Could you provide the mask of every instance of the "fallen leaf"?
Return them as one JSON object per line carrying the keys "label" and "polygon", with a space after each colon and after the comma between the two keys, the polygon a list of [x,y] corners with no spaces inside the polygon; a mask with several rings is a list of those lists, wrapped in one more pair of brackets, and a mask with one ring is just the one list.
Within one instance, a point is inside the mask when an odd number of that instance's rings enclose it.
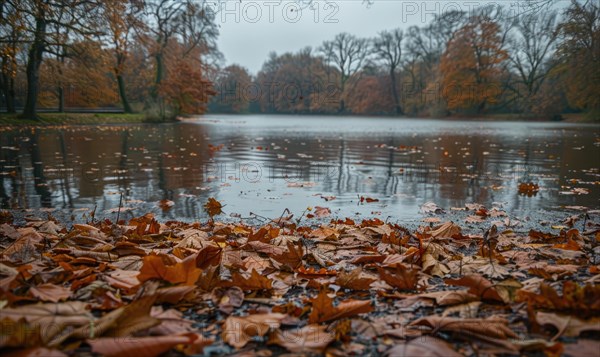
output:
{"label": "fallen leaf", "polygon": [[542,311],[536,313],[536,320],[541,325],[550,325],[556,328],[558,332],[554,339],[561,336],[568,337],[578,337],[582,332],[591,331],[600,332],[600,318],[592,318],[583,320],[573,316],[563,315],[553,313],[541,312]]}
{"label": "fallen leaf", "polygon": [[517,338],[517,336],[508,326],[508,321],[502,318],[490,317],[483,319],[469,319],[446,317],[435,315],[424,317],[412,322],[410,326],[426,326],[430,328],[432,333],[439,332],[445,332],[466,335],[482,335],[488,337],[502,339]]}
{"label": "fallen leaf", "polygon": [[39,327],[40,331],[43,331],[42,336],[44,344],[48,346],[57,345],[70,335],[70,329],[82,326],[88,326],[93,317],[86,308],[87,304],[83,302],[75,301],[61,303],[49,303],[43,304],[27,305],[15,308],[8,308],[0,309],[0,320],[8,318],[14,321],[18,321],[23,318],[33,327]]}
{"label": "fallen leaf", "polygon": [[371,284],[377,279],[369,277],[361,277],[362,272],[362,268],[358,268],[351,271],[350,273],[342,272],[337,276],[336,280],[336,284],[342,287],[347,289],[358,290],[369,290]]}
{"label": "fallen leaf", "polygon": [[419,270],[415,269],[411,269],[407,268],[400,264],[399,264],[393,269],[387,269],[378,267],[379,276],[387,283],[391,286],[396,288],[400,290],[417,290],[419,281]]}
{"label": "fallen leaf", "polygon": [[337,306],[333,307],[333,299],[328,296],[326,290],[322,289],[314,299],[311,299],[312,305],[312,310],[309,316],[309,324],[324,322],[338,319],[372,311],[373,309],[369,300],[355,300],[349,299],[339,303]]}
{"label": "fallen leaf", "polygon": [[188,257],[181,262],[177,262],[172,258],[165,255],[151,254],[143,258],[143,265],[137,278],[141,283],[151,279],[158,279],[166,281],[172,284],[194,285],[202,273],[201,269],[197,268],[196,263],[196,257],[192,256]]}
{"label": "fallen leaf", "polygon": [[215,216],[223,213],[222,208],[223,207],[221,203],[214,198],[210,197],[212,198],[209,198],[207,203],[204,206],[204,208],[211,218]]}
{"label": "fallen leaf", "polygon": [[255,336],[265,336],[269,330],[279,328],[281,321],[287,316],[279,313],[269,313],[267,314],[257,314],[249,315],[244,317],[230,316],[224,322],[222,330],[222,336],[223,341],[236,348],[239,349],[243,347]]}
{"label": "fallen leaf", "polygon": [[500,295],[491,282],[480,275],[474,274],[466,276],[457,279],[445,279],[445,283],[449,285],[464,286],[469,288],[468,292],[479,297],[483,300],[487,300],[501,302],[507,302]]}
{"label": "fallen leaf", "polygon": [[268,290],[272,289],[272,281],[267,277],[260,274],[255,270],[252,271],[249,277],[245,277],[241,274],[237,272],[233,273],[231,282],[225,283],[224,282],[223,286],[236,286],[244,290]]}
{"label": "fallen leaf", "polygon": [[33,296],[41,300],[41,301],[58,302],[62,300],[67,300],[71,295],[71,289],[53,284],[46,283],[31,288],[30,291]]}
{"label": "fallen leaf", "polygon": [[463,355],[455,351],[454,347],[445,341],[431,337],[425,338],[417,338],[411,341],[398,343],[384,353],[384,356],[389,357],[417,357],[415,356],[424,357],[459,357]]}
{"label": "fallen leaf", "polygon": [[295,330],[275,330],[269,340],[269,344],[275,344],[283,347],[293,353],[304,353],[321,354],[329,344],[335,340],[335,336],[331,333],[327,331],[327,326],[322,326],[314,324],[311,324]]}
{"label": "fallen leaf", "polygon": [[129,357],[138,355],[151,357],[160,355],[168,351],[178,345],[188,345],[193,343],[199,336],[190,332],[189,334],[164,336],[138,337],[129,337],[125,339],[106,338],[90,339],[86,341],[92,346],[92,352],[100,354],[107,357]]}

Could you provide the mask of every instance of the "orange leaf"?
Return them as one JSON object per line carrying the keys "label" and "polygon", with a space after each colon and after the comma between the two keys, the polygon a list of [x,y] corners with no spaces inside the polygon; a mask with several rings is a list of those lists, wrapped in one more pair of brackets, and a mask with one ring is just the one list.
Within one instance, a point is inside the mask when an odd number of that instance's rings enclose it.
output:
{"label": "orange leaf", "polygon": [[480,275],[476,274],[471,274],[473,275],[468,275],[455,280],[451,279],[445,279],[445,283],[449,285],[462,286],[469,287],[468,292],[475,295],[479,296],[482,300],[489,300],[501,302],[505,302],[496,290],[491,282]]}
{"label": "orange leaf", "polygon": [[263,336],[271,329],[279,328],[281,321],[287,316],[279,313],[268,313],[266,314],[258,314],[250,315],[245,317],[229,316],[226,320],[223,326],[222,339],[227,343],[239,349],[243,347],[255,336]]}
{"label": "orange leaf", "polygon": [[355,269],[349,273],[343,272],[339,274],[336,280],[336,284],[337,284],[344,288],[355,290],[369,290],[371,284],[377,279],[371,278],[360,277],[362,272],[362,268],[357,268],[359,269]]}
{"label": "orange leaf", "polygon": [[137,278],[141,282],[142,282],[152,279],[158,279],[167,281],[174,284],[194,285],[202,273],[202,270],[196,267],[196,256],[189,256],[181,262],[174,263],[174,259],[164,255],[151,254],[143,258],[143,265]]}
{"label": "orange leaf", "polygon": [[311,300],[312,304],[312,310],[309,316],[309,323],[319,323],[351,316],[363,313],[370,313],[373,309],[369,300],[354,300],[350,299],[342,302],[338,305],[334,307],[333,304],[333,299],[328,296],[326,291],[324,288],[315,298]]}
{"label": "orange leaf", "polygon": [[386,269],[378,267],[378,271],[381,278],[387,283],[393,287],[402,290],[414,290],[418,288],[418,280],[419,270],[415,269],[409,269],[405,267],[401,264],[397,264],[395,269],[389,271]]}
{"label": "orange leaf", "polygon": [[322,268],[318,270],[312,267],[307,268],[303,267],[299,267],[297,272],[303,275],[316,276],[334,276],[338,273],[334,270],[328,270],[324,268]]}
{"label": "orange leaf", "polygon": [[268,290],[272,289],[272,281],[267,277],[260,274],[255,270],[253,269],[250,276],[246,278],[237,272],[233,273],[231,282],[223,284],[223,286],[236,286],[244,290]]}
{"label": "orange leaf", "polygon": [[210,197],[208,201],[204,206],[205,209],[211,218],[216,215],[223,213],[222,211],[222,207],[221,203],[214,198]]}
{"label": "orange leaf", "polygon": [[139,337],[129,337],[125,339],[107,338],[92,339],[87,341],[92,347],[92,351],[108,357],[118,357],[145,356],[151,357],[160,355],[168,351],[178,345],[189,345],[194,343],[199,337],[197,334],[189,333],[188,334],[163,336]]}
{"label": "orange leaf", "polygon": [[567,242],[567,243],[560,244],[556,244],[551,247],[554,248],[555,248],[567,250],[579,251],[582,249],[581,248],[573,239],[569,239]]}
{"label": "orange leaf", "polygon": [[300,244],[295,244],[289,240],[287,243],[287,250],[278,255],[274,255],[272,258],[276,261],[283,264],[289,268],[293,271],[301,265],[304,254],[304,247]]}

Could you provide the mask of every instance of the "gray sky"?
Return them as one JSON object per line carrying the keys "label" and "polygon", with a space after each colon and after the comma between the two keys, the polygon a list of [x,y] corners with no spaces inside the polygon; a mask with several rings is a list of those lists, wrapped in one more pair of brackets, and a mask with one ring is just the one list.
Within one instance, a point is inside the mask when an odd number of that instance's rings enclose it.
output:
{"label": "gray sky", "polygon": [[[227,64],[236,63],[241,64],[256,74],[271,51],[279,53],[294,51],[307,46],[317,47],[325,40],[331,39],[338,33],[346,31],[364,37],[374,36],[380,31],[397,27],[408,27],[403,24],[403,19],[411,24],[419,22],[421,15],[403,16],[402,10],[408,6],[407,2],[384,0],[377,0],[370,6],[363,4],[362,0],[324,1],[313,0],[312,7],[301,8],[296,1],[260,0],[252,1],[242,0],[242,2],[226,2],[228,12],[222,11],[217,15],[217,21],[220,25],[219,47],[225,56]],[[420,6],[419,2],[412,2],[410,6]],[[259,8],[262,13],[258,16]],[[412,10],[407,13],[419,11]]]}
{"label": "gray sky", "polygon": [[[224,53],[227,64],[237,63],[249,69],[251,73],[256,74],[271,51],[279,53],[294,51],[307,46],[315,48],[325,40],[333,38],[336,34],[344,31],[363,37],[373,37],[380,31],[397,27],[406,28],[412,25],[419,25],[429,22],[435,13],[440,13],[458,9],[468,11],[478,6],[493,3],[509,7],[514,13],[526,11],[526,0],[476,0],[444,1],[422,0],[415,1],[403,0],[375,0],[369,7],[360,0],[312,0],[312,7],[302,7],[298,5],[301,0],[227,0],[215,6],[219,9],[216,20],[220,27],[219,48]],[[557,0],[567,6],[570,0]]]}

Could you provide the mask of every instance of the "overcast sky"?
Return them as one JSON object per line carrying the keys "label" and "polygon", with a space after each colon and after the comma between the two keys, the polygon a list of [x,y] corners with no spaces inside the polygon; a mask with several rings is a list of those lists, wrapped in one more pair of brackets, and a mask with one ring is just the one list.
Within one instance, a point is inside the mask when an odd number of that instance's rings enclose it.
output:
{"label": "overcast sky", "polygon": [[[435,13],[447,12],[456,9],[468,11],[477,6],[490,3],[501,4],[512,9],[514,13],[524,11],[527,0],[501,0],[493,1],[485,0],[443,1],[421,0],[416,1],[398,0],[374,0],[370,7],[361,0],[342,0],[328,1],[312,0],[312,7],[299,5],[301,0],[228,0],[217,5],[213,5],[218,11],[216,21],[220,27],[219,47],[225,56],[226,64],[236,63],[245,67],[255,74],[259,71],[270,52],[274,51],[280,54],[309,46],[316,48],[325,40],[333,38],[337,33],[348,32],[364,37],[372,37],[384,29],[405,28],[417,24],[429,23]],[[569,0],[559,0],[563,5],[568,5]]]}

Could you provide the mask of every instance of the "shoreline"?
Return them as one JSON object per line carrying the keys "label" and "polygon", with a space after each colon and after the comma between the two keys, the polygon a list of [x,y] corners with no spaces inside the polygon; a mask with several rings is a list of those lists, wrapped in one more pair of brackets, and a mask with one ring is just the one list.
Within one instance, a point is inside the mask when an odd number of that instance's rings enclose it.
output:
{"label": "shoreline", "polygon": [[0,113],[0,126],[11,127],[38,126],[40,127],[66,125],[93,125],[116,124],[152,124],[176,122],[178,120],[171,120],[161,121],[154,119],[149,119],[146,114],[140,113],[127,114],[125,113],[38,113],[39,119],[24,119],[17,117],[21,114],[14,114]]}
{"label": "shoreline", "polygon": [[[163,121],[149,118],[143,113],[128,114],[124,113],[40,113],[38,120],[19,118],[17,114],[0,113],[0,126],[9,127],[16,127],[37,126],[41,127],[65,125],[94,125],[117,124],[153,124],[172,123],[190,120],[196,117],[192,115],[179,117],[176,119]],[[563,115],[564,120],[534,119],[526,119],[520,115],[506,114],[497,114],[486,116],[458,116],[436,117],[417,117],[386,115],[368,115],[347,113],[343,114],[332,113],[318,114],[270,113],[206,113],[200,116],[220,115],[235,116],[241,117],[261,115],[268,116],[309,116],[344,117],[357,118],[355,117],[386,119],[395,119],[436,120],[454,122],[462,121],[483,122],[508,122],[553,123],[600,124],[600,120],[594,120],[582,113]]]}

